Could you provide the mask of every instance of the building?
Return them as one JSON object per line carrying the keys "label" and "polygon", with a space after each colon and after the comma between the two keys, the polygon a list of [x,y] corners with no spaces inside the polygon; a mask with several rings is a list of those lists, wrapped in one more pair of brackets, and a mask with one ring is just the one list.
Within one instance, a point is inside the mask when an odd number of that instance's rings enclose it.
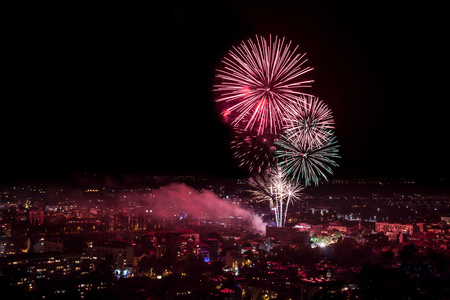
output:
{"label": "building", "polygon": [[264,239],[266,240],[261,241],[259,245],[259,249],[264,251],[266,252],[270,252],[273,248],[273,243],[272,239],[268,238]]}
{"label": "building", "polygon": [[0,258],[3,257],[5,257],[7,252],[7,245],[8,245],[7,241],[3,240],[0,240]]}
{"label": "building", "polygon": [[280,227],[266,226],[266,237],[272,237],[281,242],[279,243],[294,244],[309,245],[310,235],[308,231],[301,231],[294,227]]}
{"label": "building", "polygon": [[348,227],[344,225],[338,224],[329,224],[328,229],[328,230],[332,232],[332,231],[336,231],[336,230],[341,232],[344,233],[348,233]]}
{"label": "building", "polygon": [[310,210],[312,214],[318,214],[322,215],[332,213],[339,209],[339,207],[331,206],[318,206],[314,207],[311,207]]}
{"label": "building", "polygon": [[113,264],[114,269],[124,270],[128,266],[132,266],[133,264],[134,251],[133,247],[128,245],[124,243],[122,244],[116,243],[116,244],[93,246],[92,248],[88,248],[90,252],[89,251],[90,256],[94,258],[99,259],[111,260],[112,266]]}
{"label": "building", "polygon": [[[382,233],[371,233],[371,234],[360,236],[358,239],[358,243],[363,244],[370,244],[372,245],[377,244],[381,245],[386,244],[389,240],[393,240],[392,239],[389,235],[386,235]],[[395,240],[397,237],[398,236],[395,236]]]}
{"label": "building", "polygon": [[310,228],[310,235],[321,235],[321,234],[326,232],[326,225],[324,224],[317,224],[315,225],[311,225]]}
{"label": "building", "polygon": [[300,223],[294,226],[294,228],[298,229],[300,231],[305,231],[309,232],[311,229],[311,225],[307,223]]}
{"label": "building", "polygon": [[35,226],[39,226],[44,224],[44,220],[45,214],[44,210],[41,207],[40,209],[30,210],[29,213],[29,220],[31,225]]}
{"label": "building", "polygon": [[210,258],[211,260],[215,260],[218,259],[220,251],[220,244],[219,240],[214,238],[209,238],[211,239],[207,239],[205,242],[209,247],[208,246],[209,250]]}
{"label": "building", "polygon": [[199,234],[189,229],[183,229],[183,230],[167,232],[159,235],[154,235],[152,239],[153,245],[156,249],[156,253],[158,258],[163,256],[169,251],[175,256],[180,259],[187,256],[189,254],[198,255],[200,250],[199,246],[200,242],[200,238]]}
{"label": "building", "polygon": [[40,238],[42,239],[34,245],[33,248],[33,252],[37,253],[56,252],[63,252],[64,250],[64,246],[62,241],[58,241],[44,240],[44,238]]}
{"label": "building", "polygon": [[0,258],[0,276],[6,273],[13,274],[13,280],[9,283],[15,287],[20,287],[29,290],[33,289],[36,285],[37,280],[56,280],[69,279],[93,272],[93,264],[90,258],[84,254],[64,253],[54,253],[33,253],[21,254]]}
{"label": "building", "polygon": [[416,231],[413,224],[402,224],[396,223],[380,222],[376,222],[375,225],[375,231],[378,232],[386,232],[384,233],[391,232],[396,234],[405,233],[410,234],[410,235],[416,232]]}

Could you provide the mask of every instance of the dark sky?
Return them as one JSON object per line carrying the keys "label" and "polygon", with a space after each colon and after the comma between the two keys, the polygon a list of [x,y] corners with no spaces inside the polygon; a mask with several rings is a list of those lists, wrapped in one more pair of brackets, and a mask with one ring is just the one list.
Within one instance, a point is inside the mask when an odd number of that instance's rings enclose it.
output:
{"label": "dark sky", "polygon": [[191,173],[224,176],[234,175],[237,169],[228,150],[229,130],[221,121],[214,105],[212,90],[215,69],[230,47],[255,34],[284,36],[306,52],[315,82],[310,92],[322,98],[334,112],[341,157],[335,176],[383,175],[431,177],[448,176],[448,146],[447,95],[443,93],[448,70],[448,31],[443,7],[424,6],[423,2],[393,5],[389,2],[299,1],[153,1],[148,6],[44,7],[39,6],[10,8],[2,46],[7,52],[2,55],[6,75],[1,104],[1,180],[66,176],[72,172],[127,173]]}

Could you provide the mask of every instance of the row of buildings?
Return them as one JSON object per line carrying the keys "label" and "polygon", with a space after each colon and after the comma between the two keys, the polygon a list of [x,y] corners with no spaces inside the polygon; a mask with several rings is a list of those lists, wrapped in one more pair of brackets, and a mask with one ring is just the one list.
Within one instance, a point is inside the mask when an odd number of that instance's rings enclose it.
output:
{"label": "row of buildings", "polygon": [[[220,239],[201,236],[198,230],[184,229],[173,231],[156,230],[133,231],[134,238],[130,240],[119,238],[102,238],[102,233],[84,238],[82,251],[69,251],[70,240],[80,234],[73,234],[57,237],[43,236],[33,244],[28,241],[28,252],[14,255],[5,255],[0,260],[0,277],[8,280],[11,286],[29,293],[54,294],[77,293],[81,299],[94,290],[110,289],[119,278],[144,277],[156,280],[162,280],[175,274],[186,274],[180,276],[190,276],[183,267],[175,267],[195,258],[204,263],[221,262],[222,270],[233,273],[236,280],[251,269],[256,268],[259,260],[272,253],[284,253],[280,250],[293,245],[308,249],[314,235],[332,235],[341,231],[347,238],[360,224],[349,226],[333,222],[329,224],[314,225],[303,223],[293,227],[280,228],[267,226],[266,236],[244,241],[241,236],[223,235]],[[335,266],[316,266],[312,271],[291,263],[287,266],[265,263],[267,270],[259,274],[265,274],[242,280],[238,285],[242,294],[277,296],[289,290],[289,281],[292,289],[302,294],[303,299],[309,299],[323,288],[334,284],[346,276],[350,276],[354,270],[340,269]],[[435,228],[421,224],[403,224],[381,222],[373,224],[373,229],[365,228],[357,239],[360,244],[373,243],[371,238],[386,237],[385,242],[397,244],[404,242],[414,243],[421,247],[424,242],[435,245],[449,245],[448,230],[444,229],[438,232]],[[223,287],[216,292],[228,292],[238,297],[237,289]],[[340,290],[352,288],[351,284],[341,284]],[[445,251],[449,248],[438,246],[439,250]],[[263,287],[266,283],[271,283],[271,288]],[[187,293],[190,289],[179,293]],[[395,234],[397,239],[391,238]]]}

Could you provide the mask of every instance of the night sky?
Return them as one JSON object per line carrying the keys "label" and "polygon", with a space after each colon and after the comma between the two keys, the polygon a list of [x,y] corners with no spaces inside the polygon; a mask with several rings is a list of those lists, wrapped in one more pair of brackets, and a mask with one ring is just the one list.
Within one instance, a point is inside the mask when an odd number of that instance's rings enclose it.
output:
{"label": "night sky", "polygon": [[448,96],[443,93],[448,71],[448,31],[443,7],[424,6],[423,1],[393,6],[391,2],[292,1],[153,1],[147,6],[132,7],[84,6],[15,7],[5,12],[8,18],[2,45],[4,72],[1,107],[1,177],[3,181],[28,178],[63,177],[75,172],[166,174],[198,174],[222,176],[240,176],[228,146],[230,135],[229,128],[223,124],[214,104],[212,89],[215,70],[230,47],[256,34],[283,36],[299,45],[301,52],[306,52],[315,82],[309,92],[324,100],[334,112],[341,157],[335,176],[365,176],[448,177]]}

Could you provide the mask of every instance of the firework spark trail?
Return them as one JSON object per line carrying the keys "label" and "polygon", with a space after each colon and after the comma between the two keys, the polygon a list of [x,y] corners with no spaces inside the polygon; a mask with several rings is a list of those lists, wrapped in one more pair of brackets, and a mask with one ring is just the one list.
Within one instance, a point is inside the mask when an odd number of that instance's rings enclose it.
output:
{"label": "firework spark trail", "polygon": [[333,134],[334,125],[334,121],[331,109],[321,100],[313,96],[304,96],[299,97],[294,109],[287,114],[285,118],[285,133],[290,136],[294,143],[300,144],[302,148],[317,148],[327,143]]}
{"label": "firework spark trail", "polygon": [[321,177],[327,180],[326,173],[334,174],[331,167],[337,167],[338,165],[334,160],[335,158],[339,158],[338,151],[339,146],[335,137],[331,136],[328,142],[320,146],[313,146],[303,147],[301,143],[295,143],[295,135],[284,135],[275,143],[281,148],[275,151],[275,158],[279,160],[279,166],[283,167],[288,175],[293,181],[297,182],[304,180],[305,186],[309,186],[312,181],[317,186]]}
{"label": "firework spark trail", "polygon": [[272,165],[274,164],[274,156],[275,148],[274,143],[278,137],[277,135],[267,133],[263,135],[257,135],[251,131],[247,131],[240,127],[236,127],[234,131],[233,138],[230,144],[234,154],[233,155],[235,159],[239,162],[239,166],[244,168],[252,173],[256,173],[260,174],[266,170]]}
{"label": "firework spark trail", "polygon": [[304,53],[297,53],[298,46],[291,47],[292,42],[285,43],[285,38],[256,36],[253,40],[242,41],[240,45],[231,49],[222,61],[222,67],[216,70],[216,77],[218,84],[214,85],[214,91],[217,95],[216,102],[221,110],[225,121],[233,126],[235,135],[231,144],[236,160],[251,171],[261,174],[250,180],[255,199],[268,202],[275,215],[277,226],[284,226],[288,208],[291,202],[298,199],[303,186],[318,184],[321,178],[327,179],[327,173],[332,174],[332,167],[338,166],[335,160],[338,156],[338,146],[334,133],[334,119],[331,111],[323,101],[305,92],[313,81],[306,77],[313,68],[305,66],[307,60]]}
{"label": "firework spark trail", "polygon": [[303,189],[303,185],[290,181],[286,176],[286,175],[280,167],[277,167],[270,172],[251,179],[249,182],[253,189],[251,191],[254,197],[258,201],[263,201],[268,202],[275,215],[275,220],[278,227],[284,226],[286,222],[286,218],[289,205],[294,201],[298,200]]}
{"label": "firework spark trail", "polygon": [[313,80],[302,79],[306,73],[310,72],[312,68],[303,66],[307,61],[305,54],[297,53],[298,46],[291,50],[291,42],[285,44],[285,38],[280,39],[276,36],[274,40],[269,35],[269,42],[262,36],[256,36],[256,43],[250,39],[241,42],[240,46],[232,48],[226,57],[222,60],[223,68],[217,70],[216,78],[220,79],[220,83],[214,86],[214,91],[219,93],[216,103],[223,103],[226,107],[222,113],[227,115],[232,114],[231,124],[235,126],[245,121],[245,130],[256,128],[258,136],[266,132],[277,133],[282,129],[285,113],[292,110],[294,105],[297,101],[297,96],[308,95],[304,91]]}

